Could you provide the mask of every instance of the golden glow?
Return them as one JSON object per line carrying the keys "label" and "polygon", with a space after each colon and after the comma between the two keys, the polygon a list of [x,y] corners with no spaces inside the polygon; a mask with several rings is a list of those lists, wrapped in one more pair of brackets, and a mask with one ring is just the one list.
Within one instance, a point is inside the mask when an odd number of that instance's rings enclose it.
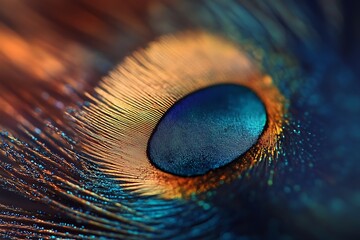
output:
{"label": "golden glow", "polygon": [[[188,32],[172,36],[166,36],[151,44],[146,49],[137,51],[129,57],[105,78],[95,90],[98,97],[88,96],[93,102],[89,107],[85,107],[82,115],[77,118],[82,150],[97,164],[103,172],[119,180],[120,184],[123,188],[144,195],[160,195],[164,198],[188,197],[192,194],[203,192],[235,179],[266,156],[274,156],[277,150],[278,139],[281,134],[285,111],[285,99],[274,85],[270,76],[262,74],[254,62],[237,46],[221,38],[204,33],[196,32]],[[268,116],[267,126],[257,144],[250,149],[244,156],[222,168],[214,170],[202,176],[190,177],[180,177],[163,172],[152,165],[147,157],[146,153],[148,140],[155,126],[164,113],[177,101],[190,93],[202,88],[222,83],[234,83],[247,86],[257,93],[265,105]]]}

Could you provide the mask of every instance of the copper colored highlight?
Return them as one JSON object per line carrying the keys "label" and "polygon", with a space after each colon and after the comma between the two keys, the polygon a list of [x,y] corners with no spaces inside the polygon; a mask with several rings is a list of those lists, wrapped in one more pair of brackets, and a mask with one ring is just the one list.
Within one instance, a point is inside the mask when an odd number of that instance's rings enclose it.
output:
{"label": "copper colored highlight", "polygon": [[[88,94],[89,98],[93,103],[86,107],[81,115],[77,117],[77,126],[81,141],[82,151],[88,155],[90,160],[98,164],[102,171],[118,180],[123,188],[144,195],[159,195],[165,198],[189,197],[191,194],[204,192],[220,185],[238,178],[244,171],[249,169],[263,159],[273,157],[277,154],[278,146],[284,122],[285,104],[286,100],[273,84],[270,76],[264,75],[245,53],[237,46],[221,38],[206,33],[196,32],[187,32],[172,36],[166,36],[151,44],[147,48],[136,52],[122,63],[104,79],[95,90],[97,97]],[[164,113],[178,100],[192,92],[202,88],[221,83],[234,83],[249,87],[258,95],[265,105],[268,119],[267,126],[257,144],[241,157],[224,167],[212,171],[202,176],[190,177],[180,177],[163,172],[152,165],[147,156],[146,152],[148,140],[155,126]]]}

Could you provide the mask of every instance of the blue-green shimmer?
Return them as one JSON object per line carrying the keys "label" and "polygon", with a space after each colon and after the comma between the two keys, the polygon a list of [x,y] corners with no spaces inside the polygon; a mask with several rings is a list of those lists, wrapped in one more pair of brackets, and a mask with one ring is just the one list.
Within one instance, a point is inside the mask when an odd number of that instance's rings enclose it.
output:
{"label": "blue-green shimmer", "polygon": [[159,122],[152,135],[148,144],[148,155],[152,163],[160,169],[166,172],[181,176],[192,176],[204,174],[211,170],[221,167],[231,162],[239,157],[247,151],[250,147],[254,145],[264,129],[266,122],[266,111],[264,105],[255,93],[248,88],[242,86],[231,84],[222,84],[203,89],[190,94],[176,103],[167,111]]}

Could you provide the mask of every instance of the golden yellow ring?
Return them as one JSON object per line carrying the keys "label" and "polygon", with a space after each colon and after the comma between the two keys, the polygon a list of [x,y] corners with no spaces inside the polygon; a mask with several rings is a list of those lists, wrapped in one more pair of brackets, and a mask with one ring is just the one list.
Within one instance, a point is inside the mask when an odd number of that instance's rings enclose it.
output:
{"label": "golden yellow ring", "polygon": [[[82,151],[94,161],[104,173],[118,180],[124,189],[144,195],[158,195],[164,198],[188,197],[194,193],[201,193],[238,178],[242,173],[266,157],[273,157],[277,154],[278,142],[284,122],[285,106],[285,98],[274,85],[270,76],[261,73],[258,67],[240,47],[220,37],[202,32],[186,32],[175,35],[165,36],[152,43],[145,49],[140,50],[128,57],[114,70],[104,78],[95,90],[97,97],[87,94],[94,103],[84,108],[84,112],[78,119],[78,124]],[[202,176],[190,177],[182,177],[163,172],[152,165],[148,159],[146,151],[149,138],[156,125],[165,112],[177,101],[190,93],[203,88],[221,83],[232,83],[242,85],[250,88],[258,95],[265,105],[267,113],[267,126],[256,144],[239,159],[234,161],[226,166],[212,171]]]}

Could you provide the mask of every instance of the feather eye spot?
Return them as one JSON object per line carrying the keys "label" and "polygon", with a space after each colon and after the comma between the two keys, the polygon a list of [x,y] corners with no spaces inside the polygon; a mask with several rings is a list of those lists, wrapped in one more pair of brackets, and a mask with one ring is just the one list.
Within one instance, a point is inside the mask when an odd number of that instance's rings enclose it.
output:
{"label": "feather eye spot", "polygon": [[[95,89],[95,95],[88,93],[89,101],[93,103],[74,119],[80,143],[78,147],[92,162],[99,166],[101,171],[108,176],[118,181],[122,189],[146,196],[160,196],[167,199],[186,198],[212,190],[223,184],[233,181],[265,159],[273,159],[279,152],[283,127],[286,123],[287,100],[278,89],[271,75],[264,74],[255,59],[246,53],[252,49],[250,45],[237,45],[221,37],[204,32],[189,32],[163,36],[156,41],[151,43],[144,49],[140,49],[127,58],[105,77]],[[246,114],[237,116],[242,122],[246,119],[238,116],[252,116],[255,120],[244,125],[256,127],[251,138],[241,137],[240,131],[227,134],[241,142],[245,146],[229,154],[225,148],[218,156],[213,155],[205,168],[199,163],[189,171],[182,169],[173,169],[175,165],[161,166],[149,157],[149,147],[154,131],[168,111],[179,105],[182,100],[190,96],[190,100],[203,90],[214,88],[219,95],[218,87],[229,86],[243,89],[245,98],[229,97],[239,102],[235,109],[240,112],[253,104],[257,105],[256,110],[245,110]],[[213,125],[215,131],[216,121],[210,124],[214,117],[210,115],[201,124]],[[161,144],[169,144],[170,135],[163,139]],[[249,99],[251,104],[240,104],[241,100]],[[230,89],[223,91],[224,96],[228,96]],[[199,107],[198,114],[207,112]],[[170,158],[174,162],[182,162],[175,158]],[[226,114],[236,114],[236,111],[230,111]],[[199,147],[198,153],[194,152],[194,156],[202,151]],[[181,152],[187,152],[186,146]],[[234,127],[241,127],[237,122]],[[222,157],[225,152],[230,155]],[[198,145],[199,141],[192,141]]]}

